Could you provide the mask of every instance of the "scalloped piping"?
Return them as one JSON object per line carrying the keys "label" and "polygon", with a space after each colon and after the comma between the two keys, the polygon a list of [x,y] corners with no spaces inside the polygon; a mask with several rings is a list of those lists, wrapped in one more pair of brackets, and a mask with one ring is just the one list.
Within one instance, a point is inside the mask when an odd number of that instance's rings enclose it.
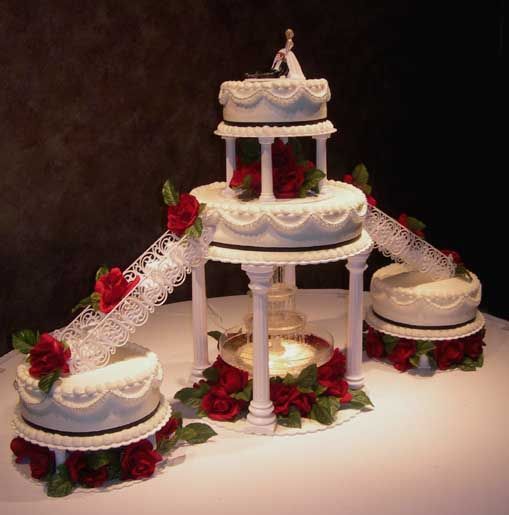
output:
{"label": "scalloped piping", "polygon": [[120,431],[114,433],[96,436],[84,437],[76,437],[60,435],[46,432],[33,428],[24,422],[19,413],[19,408],[16,408],[12,424],[16,434],[33,443],[55,450],[65,450],[72,451],[76,450],[87,451],[91,451],[122,447],[146,438],[154,434],[164,426],[171,416],[171,408],[165,397],[161,393],[161,398],[159,407],[154,415],[148,420],[136,426]]}
{"label": "scalloped piping", "polygon": [[330,101],[331,95],[328,83],[325,79],[310,79],[302,81],[295,81],[283,79],[277,79],[273,81],[228,81],[223,83],[220,88],[219,97],[219,104],[224,105],[230,100],[238,105],[247,106],[254,105],[263,98],[273,104],[280,106],[285,106],[298,101],[302,98],[306,98],[310,103],[319,104]]}

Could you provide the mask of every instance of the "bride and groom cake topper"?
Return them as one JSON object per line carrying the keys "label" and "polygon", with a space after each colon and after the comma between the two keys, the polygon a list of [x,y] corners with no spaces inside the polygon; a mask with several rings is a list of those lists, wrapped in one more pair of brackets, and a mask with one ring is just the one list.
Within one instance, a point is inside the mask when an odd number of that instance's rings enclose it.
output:
{"label": "bride and groom cake topper", "polygon": [[304,80],[305,78],[300,65],[295,55],[292,50],[294,45],[293,41],[294,33],[293,29],[287,29],[285,32],[286,42],[285,47],[279,50],[274,58],[270,71],[266,72],[245,73],[245,79],[268,79],[284,77],[295,80]]}

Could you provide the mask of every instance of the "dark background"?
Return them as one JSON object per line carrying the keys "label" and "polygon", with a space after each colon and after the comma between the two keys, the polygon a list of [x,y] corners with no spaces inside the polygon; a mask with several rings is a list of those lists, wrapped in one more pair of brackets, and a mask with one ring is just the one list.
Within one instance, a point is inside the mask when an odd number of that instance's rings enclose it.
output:
{"label": "dark background", "polygon": [[[9,349],[8,334],[24,327],[50,330],[67,322],[71,307],[92,290],[94,272],[100,263],[125,267],[162,233],[161,183],[169,176],[184,190],[224,178],[224,143],[212,133],[221,117],[217,96],[221,81],[241,78],[244,72],[270,65],[275,51],[282,46],[284,28],[295,29],[295,51],[308,78],[327,77],[333,94],[328,116],[341,131],[328,141],[329,176],[339,178],[361,160],[368,166],[381,207],[395,216],[404,211],[428,224],[427,239],[437,246],[458,249],[469,267],[479,274],[484,286],[483,308],[496,316],[509,317],[502,245],[508,225],[502,211],[505,200],[502,149],[502,116],[503,2],[458,3],[456,8],[445,3],[390,1],[383,7],[364,1],[168,1],[0,2],[0,166],[1,237],[0,352]],[[208,295],[213,296],[238,293],[246,290],[246,280],[238,267],[208,263]],[[347,277],[342,263],[298,269],[298,284],[303,287],[345,287]],[[171,296],[171,302],[190,298],[189,280]],[[372,256],[370,270],[384,262],[379,256]]]}

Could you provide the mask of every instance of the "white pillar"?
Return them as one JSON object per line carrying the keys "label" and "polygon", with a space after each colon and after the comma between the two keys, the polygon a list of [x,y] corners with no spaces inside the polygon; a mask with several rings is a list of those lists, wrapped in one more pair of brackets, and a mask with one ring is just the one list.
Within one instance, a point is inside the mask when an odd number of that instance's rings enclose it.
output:
{"label": "white pillar", "polygon": [[64,464],[66,460],[66,450],[58,449],[51,449],[50,447],[50,451],[54,452],[55,458],[55,466],[59,467],[57,466]]}
{"label": "white pillar", "polygon": [[288,142],[288,137],[280,137],[279,139],[285,144],[289,143]]}
{"label": "white pillar", "polygon": [[276,424],[276,418],[272,401],[270,399],[270,393],[268,337],[267,304],[267,293],[271,285],[273,266],[263,265],[242,265],[242,269],[247,273],[250,281],[249,287],[252,291],[253,305],[253,398],[249,406],[248,421],[253,427],[253,432],[265,434],[274,432]]}
{"label": "white pillar", "polygon": [[261,190],[260,201],[271,201],[275,199],[273,191],[273,183],[272,160],[271,146],[274,141],[274,138],[267,138],[263,137],[259,139],[261,147]]}
{"label": "white pillar", "polygon": [[296,269],[295,265],[284,265],[283,271],[283,275],[284,283],[288,286],[292,287],[296,287]]}
{"label": "white pillar", "polygon": [[236,167],[236,154],[235,141],[236,141],[234,137],[222,137],[225,141],[226,145],[226,176],[227,190],[233,175],[233,173]]}
{"label": "white pillar", "polygon": [[324,186],[327,179],[327,161],[326,142],[330,135],[319,135],[312,138],[316,140],[316,168],[320,170],[325,173],[325,178],[320,182],[319,189],[320,193],[322,191]]}
{"label": "white pillar", "polygon": [[348,320],[347,325],[347,355],[346,378],[351,388],[356,389],[361,388],[364,384],[364,378],[362,368],[362,360],[363,348],[362,341],[363,319],[363,274],[366,267],[366,261],[371,251],[371,248],[362,253],[348,258],[347,268],[349,272]]}
{"label": "white pillar", "polygon": [[193,349],[194,355],[190,381],[196,382],[203,378],[202,372],[210,366],[208,352],[207,317],[207,304],[205,274],[205,261],[192,269],[192,314],[193,336]]}

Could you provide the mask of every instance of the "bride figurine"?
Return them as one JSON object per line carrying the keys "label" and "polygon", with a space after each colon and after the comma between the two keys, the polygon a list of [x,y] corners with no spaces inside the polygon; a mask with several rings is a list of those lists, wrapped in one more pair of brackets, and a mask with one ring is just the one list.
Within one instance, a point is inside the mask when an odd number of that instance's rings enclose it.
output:
{"label": "bride figurine", "polygon": [[294,33],[292,29],[288,29],[285,31],[286,41],[285,47],[278,51],[273,61],[270,71],[264,72],[246,73],[245,75],[246,79],[266,79],[283,77],[300,80],[305,78],[299,63],[292,49],[294,45],[293,41]]}

